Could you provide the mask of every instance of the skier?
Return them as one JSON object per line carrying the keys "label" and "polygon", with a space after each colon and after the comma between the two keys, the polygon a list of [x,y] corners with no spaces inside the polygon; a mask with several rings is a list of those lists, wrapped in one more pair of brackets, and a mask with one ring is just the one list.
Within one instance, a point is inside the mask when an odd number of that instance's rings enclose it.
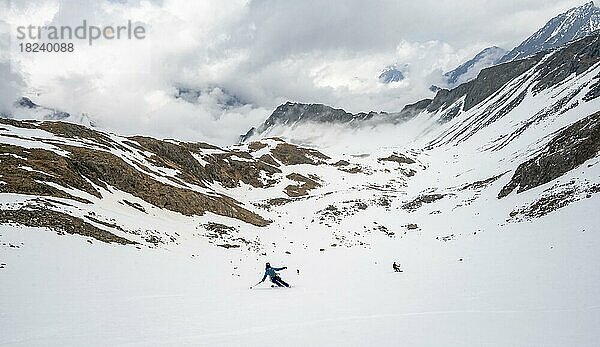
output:
{"label": "skier", "polygon": [[402,270],[400,268],[400,264],[398,264],[394,261],[393,265],[392,265],[395,272],[402,272]]}
{"label": "skier", "polygon": [[276,268],[272,267],[269,263],[266,263],[265,269],[265,273],[263,277],[260,282],[257,283],[257,285],[265,281],[266,277],[269,276],[272,283],[273,283],[280,287],[284,287],[284,286],[289,288],[290,286],[289,284],[282,280],[276,272],[282,270],[287,269],[287,267]]}

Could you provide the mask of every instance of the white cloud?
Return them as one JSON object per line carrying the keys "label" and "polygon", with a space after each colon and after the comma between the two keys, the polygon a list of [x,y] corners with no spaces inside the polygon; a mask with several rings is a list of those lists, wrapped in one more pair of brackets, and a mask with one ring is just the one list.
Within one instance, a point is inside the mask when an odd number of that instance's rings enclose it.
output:
{"label": "white cloud", "polygon": [[[98,25],[121,25],[130,19],[137,23],[146,23],[147,39],[140,41],[98,41],[91,46],[78,42],[74,54],[22,54],[13,52],[11,65],[20,67],[29,90],[40,94],[35,101],[73,113],[88,113],[104,128],[121,133],[144,133],[156,136],[229,143],[248,128],[264,120],[277,105],[288,100],[324,103],[354,111],[384,110],[393,111],[430,94],[427,89],[439,73],[454,67],[486,46],[497,44],[510,48],[554,15],[581,2],[568,0],[537,0],[457,1],[441,0],[367,2],[358,0],[281,2],[273,0],[201,1],[168,0],[158,1],[80,1],[35,0],[31,1],[14,1],[12,10],[5,12],[5,21],[12,25],[79,25],[83,19]],[[220,93],[207,93],[194,104],[173,98],[174,86],[185,86],[214,91],[218,87],[252,104],[239,107],[222,108]],[[382,85],[377,79],[380,69],[392,63],[407,66],[406,81]],[[18,80],[2,79],[3,102],[20,93]]]}
{"label": "white cloud", "polygon": [[3,81],[0,84],[0,114],[9,113],[13,103],[20,97],[25,85],[20,75],[12,69],[10,62],[0,60],[0,81]]}

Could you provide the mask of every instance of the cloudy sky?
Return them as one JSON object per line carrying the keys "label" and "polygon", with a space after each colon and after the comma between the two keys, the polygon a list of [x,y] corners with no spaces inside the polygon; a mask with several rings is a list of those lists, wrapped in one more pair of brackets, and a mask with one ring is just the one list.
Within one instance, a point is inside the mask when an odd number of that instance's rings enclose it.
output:
{"label": "cloudy sky", "polygon": [[[155,136],[207,141],[222,144],[232,143],[238,134],[263,121],[277,105],[286,101],[319,102],[353,111],[397,111],[404,105],[432,95],[427,88],[444,71],[448,71],[486,47],[493,45],[511,49],[557,14],[585,2],[581,0],[387,0],[373,1],[351,0],[292,1],[272,0],[159,0],[155,1],[99,0],[64,1],[58,0],[0,0],[0,49],[0,109],[6,109],[18,95],[27,95],[38,103],[77,114],[87,113],[99,127],[123,134],[143,133]],[[76,41],[74,53],[20,53],[14,38],[18,25],[80,25],[84,19],[91,25],[126,25],[128,20],[145,26],[147,32],[145,40],[100,40],[91,46],[83,41]],[[398,64],[406,70],[406,80],[388,85],[380,83],[377,78],[381,70],[389,64]],[[201,92],[197,98],[185,100],[175,97],[178,87],[192,88]]]}

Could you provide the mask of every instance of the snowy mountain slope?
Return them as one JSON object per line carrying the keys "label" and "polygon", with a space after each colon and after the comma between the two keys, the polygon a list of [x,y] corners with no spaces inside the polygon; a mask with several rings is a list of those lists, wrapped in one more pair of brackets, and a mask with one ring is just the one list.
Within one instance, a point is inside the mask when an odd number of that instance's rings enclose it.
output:
{"label": "snowy mountain slope", "polygon": [[[600,261],[597,205],[600,201],[599,115],[600,37],[596,33],[557,50],[483,69],[476,79],[404,108],[401,121],[353,123],[351,114],[323,106],[288,104],[278,116],[294,126],[273,125],[250,141],[225,148],[138,136],[128,138],[62,122],[0,120],[0,298],[0,345],[274,345],[549,346],[595,346],[600,336],[596,328],[600,323],[600,275],[595,264]],[[264,262],[289,268],[280,274],[294,286],[289,291],[264,284],[248,289],[262,277]],[[391,272],[393,261],[401,263],[402,273]],[[303,123],[302,118],[314,115],[318,119]],[[340,118],[345,122],[320,121]]]}
{"label": "snowy mountain slope", "polygon": [[[2,192],[11,197],[2,221],[19,223],[32,227],[46,226],[61,232],[76,233],[106,241],[115,239],[152,246],[177,242],[181,234],[172,232],[172,225],[178,225],[176,229],[189,230],[188,223],[206,230],[200,237],[227,248],[261,249],[265,242],[241,231],[253,233],[262,228],[276,228],[283,215],[278,210],[287,205],[298,206],[309,200],[322,225],[329,227],[342,216],[351,216],[370,206],[388,207],[396,198],[400,208],[412,211],[444,199],[461,197],[463,203],[477,198],[481,190],[498,180],[508,180],[523,160],[542,148],[561,129],[596,112],[599,108],[596,90],[598,36],[590,36],[557,51],[483,70],[477,79],[449,91],[440,91],[433,100],[425,100],[405,108],[410,120],[404,123],[357,130],[355,138],[340,138],[318,151],[293,145],[276,138],[247,143],[223,149],[209,145],[164,141],[143,137],[124,138],[75,125],[57,122],[38,123],[3,120],[2,140],[4,156]],[[469,153],[479,162],[486,158],[494,170],[471,168],[477,175],[463,175],[468,180],[443,184],[439,177],[431,177],[437,184],[428,188],[411,182],[428,170],[427,157],[464,143],[460,153]],[[299,109],[333,119],[348,117],[347,113],[320,105],[321,113],[292,103],[273,115],[295,115],[287,121],[298,122],[304,115]],[[365,242],[365,235],[344,229],[326,233],[341,244],[355,246]],[[31,221],[31,210],[45,214],[58,222]],[[547,186],[576,167],[572,166],[540,185]],[[595,191],[594,180],[581,189],[580,195]],[[154,218],[163,218],[179,220],[165,224],[155,223]],[[488,194],[511,200],[498,189]],[[388,236],[391,230],[385,225],[377,231]],[[360,147],[363,134],[372,145]],[[457,189],[469,185],[479,186],[475,191]],[[385,133],[390,130],[403,136],[391,138]],[[521,203],[534,204],[539,195]],[[504,219],[516,210],[503,210]],[[133,215],[120,221],[115,215]],[[498,162],[512,162],[499,168]],[[313,205],[314,200],[324,201]]]}
{"label": "snowy mountain slope", "polygon": [[[422,148],[418,144],[396,145],[393,137],[381,138],[389,128],[370,128],[369,138],[378,138],[388,145],[347,147],[343,141],[316,151],[270,138],[222,149],[202,143],[184,151],[189,144],[140,138],[125,138],[60,123],[3,122],[0,140],[5,144],[28,149],[18,153],[3,151],[5,156],[22,160],[19,174],[2,172],[3,183],[41,171],[35,180],[89,203],[56,196],[50,188],[37,194],[9,192],[3,187],[0,274],[2,278],[0,309],[1,343],[12,345],[292,345],[323,344],[364,345],[398,343],[419,346],[510,345],[593,346],[598,338],[595,327],[600,322],[599,277],[594,265],[598,260],[600,238],[596,231],[600,159],[590,151],[582,163],[541,185],[498,199],[498,194],[513,181],[517,167],[544,150],[550,143],[572,138],[561,127],[583,118],[584,108],[599,108],[595,99],[569,111],[557,125],[551,116],[525,129],[522,135],[502,148],[488,150],[494,142],[486,127],[466,140]],[[74,146],[113,153],[159,182],[213,196],[224,194],[271,223],[263,227],[209,212],[202,215],[185,215],[167,204],[158,206],[138,192],[126,192],[109,184],[110,174],[97,182],[83,163],[72,169],[88,179],[101,198],[77,189],[73,184],[50,184],[47,162],[39,167],[31,155],[36,147],[67,157],[77,152]],[[61,212],[136,244],[98,242],[97,234],[66,235],[69,225],[55,225],[45,218],[29,221],[4,212],[18,210],[35,211],[34,216],[46,217],[47,211]],[[281,274],[294,288],[283,290],[263,285],[251,291],[247,288],[260,279],[264,261],[290,268]],[[424,144],[469,114],[462,112],[422,140]],[[399,260],[405,272],[392,273],[390,262]],[[270,172],[256,168],[268,162],[282,172]],[[506,125],[512,114],[493,123]],[[425,111],[408,123],[426,119]],[[559,199],[549,210],[544,202]],[[198,164],[185,161],[188,152]],[[591,129],[595,135],[600,127],[596,121]],[[411,124],[395,126],[397,133]],[[1,158],[4,169],[8,159]]]}
{"label": "snowy mountain slope", "polygon": [[[7,197],[6,212],[2,217],[3,222],[15,222],[31,226],[48,226],[62,232],[83,234],[69,226],[75,223],[89,229],[83,235],[92,236],[102,233],[101,241],[117,236],[135,243],[174,243],[178,236],[155,227],[154,219],[167,215],[198,226],[199,221],[214,219],[251,230],[267,226],[276,216],[262,210],[298,199],[302,200],[319,192],[323,195],[339,189],[329,180],[324,180],[321,176],[347,177],[350,181],[357,182],[356,174],[365,171],[377,177],[376,171],[388,171],[389,165],[398,165],[396,172],[411,176],[417,168],[415,162],[394,164],[402,157],[383,151],[380,158],[367,161],[369,165],[365,167],[352,157],[331,158],[314,149],[299,147],[273,138],[224,149],[201,143],[185,143],[174,141],[162,141],[144,137],[125,138],[62,122],[30,122],[1,119],[0,141],[3,153],[0,191]],[[46,213],[65,219],[68,224],[65,228],[39,220],[32,221],[28,219],[31,210]],[[225,226],[206,225],[211,233],[217,228],[217,236],[228,236]],[[125,221],[115,218],[114,213],[131,216]],[[229,244],[238,247],[249,240],[241,239]]]}
{"label": "snowy mountain slope", "polygon": [[553,18],[529,38],[509,52],[496,46],[486,48],[470,60],[462,64],[453,70],[443,75],[446,84],[432,87],[435,91],[439,88],[452,89],[477,77],[481,70],[498,64],[525,58],[549,49],[554,49],[581,38],[591,35],[600,28],[600,9],[595,6],[592,1],[579,7],[574,8]]}
{"label": "snowy mountain slope", "polygon": [[452,88],[476,78],[480,71],[485,68],[490,67],[497,64],[503,56],[505,56],[508,52],[502,48],[494,46],[484,49],[468,61],[462,64],[453,70],[444,74],[444,77],[447,83],[443,88]]}
{"label": "snowy mountain slope", "polygon": [[535,33],[500,59],[500,63],[511,61],[524,58],[545,50],[557,48],[570,42],[592,34],[596,30],[600,29],[600,10],[592,1],[581,6],[572,9],[555,17],[549,21]]}
{"label": "snowy mountain slope", "polygon": [[405,79],[404,73],[401,68],[399,68],[397,64],[396,64],[385,67],[378,76],[378,80],[382,83],[387,84],[401,81]]}
{"label": "snowy mountain slope", "polygon": [[[504,64],[484,70],[477,79],[448,92],[440,91],[428,109],[429,113],[422,116],[430,120],[431,124],[450,123],[445,127],[429,126],[431,131],[440,131],[431,142],[431,146],[460,142],[476,135],[482,138],[493,139],[490,149],[498,149],[517,139],[528,128],[549,118],[555,120],[554,124],[567,124],[570,115],[586,116],[597,111],[597,87],[600,57],[597,50],[600,45],[600,36],[594,35],[575,42],[556,52],[539,54],[526,60]],[[477,93],[488,87],[490,78],[496,83],[484,93]]]}
{"label": "snowy mountain slope", "polygon": [[[342,344],[346,345],[405,344],[420,346],[508,345],[593,346],[598,338],[595,327],[600,321],[598,294],[600,279],[594,266],[600,245],[595,214],[600,195],[588,191],[581,199],[538,217],[519,212],[547,193],[584,181],[597,184],[600,170],[598,155],[544,185],[498,199],[497,195],[511,179],[512,173],[525,156],[509,146],[490,152],[482,151],[480,143],[489,141],[472,137],[456,145],[435,147],[426,151],[390,144],[377,150],[339,154],[345,147],[321,149],[331,160],[317,154],[300,156],[274,150],[283,143],[277,139],[267,139],[226,149],[241,166],[254,163],[242,153],[250,153],[253,158],[272,155],[280,169],[306,176],[317,175],[322,186],[309,191],[307,196],[291,197],[284,193],[286,181],[264,188],[243,184],[230,188],[217,181],[206,186],[215,193],[225,192],[235,200],[255,203],[257,213],[274,221],[264,228],[208,213],[203,216],[187,216],[154,206],[139,198],[113,189],[87,205],[60,198],[2,193],[3,211],[31,204],[33,199],[52,200],[46,209],[57,209],[86,219],[85,214],[103,222],[89,222],[140,243],[128,246],[98,242],[92,237],[62,236],[41,226],[28,226],[15,220],[1,226],[2,264],[1,311],[2,343],[13,345],[271,345]],[[68,140],[38,129],[20,130],[4,123],[1,141],[47,148]],[[295,287],[287,291],[263,286],[251,291],[247,287],[260,279],[263,262],[290,267],[281,275]],[[209,163],[222,150],[204,145],[197,158]],[[169,157],[146,144],[140,163],[155,155],[164,160]],[[157,164],[144,164],[154,172],[166,171],[166,178],[176,174]],[[401,262],[404,272],[396,275],[389,266],[393,260]],[[519,147],[524,153],[537,153],[543,144]],[[136,140],[107,136],[133,148]],[[553,136],[534,126],[524,132]],[[238,238],[249,240],[247,247],[224,246],[240,244]],[[122,227],[126,232],[117,231],[109,223]],[[138,229],[141,237],[126,231]]]}
{"label": "snowy mountain slope", "polygon": [[[356,225],[367,220],[377,220],[376,231],[382,223],[386,230],[403,235],[415,230],[424,230],[435,235],[436,240],[450,242],[464,237],[465,233],[454,231],[468,229],[476,235],[487,230],[511,230],[524,221],[531,227],[542,223],[538,218],[560,214],[562,209],[585,209],[596,202],[598,187],[598,150],[569,146],[569,126],[586,119],[598,129],[595,113],[600,109],[597,97],[598,55],[598,35],[574,43],[556,52],[540,54],[527,60],[513,62],[484,70],[477,79],[453,90],[440,92],[434,100],[424,100],[424,107],[409,121],[400,125],[352,129],[346,137],[339,132],[301,125],[283,133],[290,138],[302,141],[312,140],[325,145],[324,152],[355,150],[368,153],[379,148],[392,149],[401,152],[416,150],[416,158],[425,170],[418,171],[401,185],[391,181],[379,188],[390,198],[394,219],[387,218],[384,211],[374,217],[346,215],[348,207],[332,194],[327,200],[329,212],[324,222],[340,223],[341,227],[334,232],[344,240],[352,239]],[[540,162],[534,155],[550,147],[566,149],[552,154],[553,163],[528,172],[522,169],[529,162]],[[506,187],[517,186],[522,173],[537,181],[534,188],[505,196]],[[568,228],[578,229],[579,223],[598,222],[594,216],[581,211],[581,220],[568,219]],[[544,180],[535,179],[535,170],[541,170]],[[594,135],[580,140],[596,143]],[[347,199],[354,202],[356,194],[352,194]]]}

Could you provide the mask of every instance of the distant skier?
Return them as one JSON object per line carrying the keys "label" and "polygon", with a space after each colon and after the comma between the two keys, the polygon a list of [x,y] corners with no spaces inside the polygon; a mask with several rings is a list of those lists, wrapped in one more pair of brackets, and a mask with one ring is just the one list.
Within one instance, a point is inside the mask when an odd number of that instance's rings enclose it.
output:
{"label": "distant skier", "polygon": [[402,272],[402,270],[400,268],[400,264],[398,264],[394,261],[393,265],[392,266],[395,272]]}
{"label": "distant skier", "polygon": [[286,267],[277,268],[271,267],[270,263],[266,263],[264,276],[263,277],[260,282],[257,283],[257,285],[265,281],[265,280],[268,275],[271,281],[271,282],[275,284],[280,287],[290,287],[289,284],[282,280],[276,271],[280,271],[288,268]]}

